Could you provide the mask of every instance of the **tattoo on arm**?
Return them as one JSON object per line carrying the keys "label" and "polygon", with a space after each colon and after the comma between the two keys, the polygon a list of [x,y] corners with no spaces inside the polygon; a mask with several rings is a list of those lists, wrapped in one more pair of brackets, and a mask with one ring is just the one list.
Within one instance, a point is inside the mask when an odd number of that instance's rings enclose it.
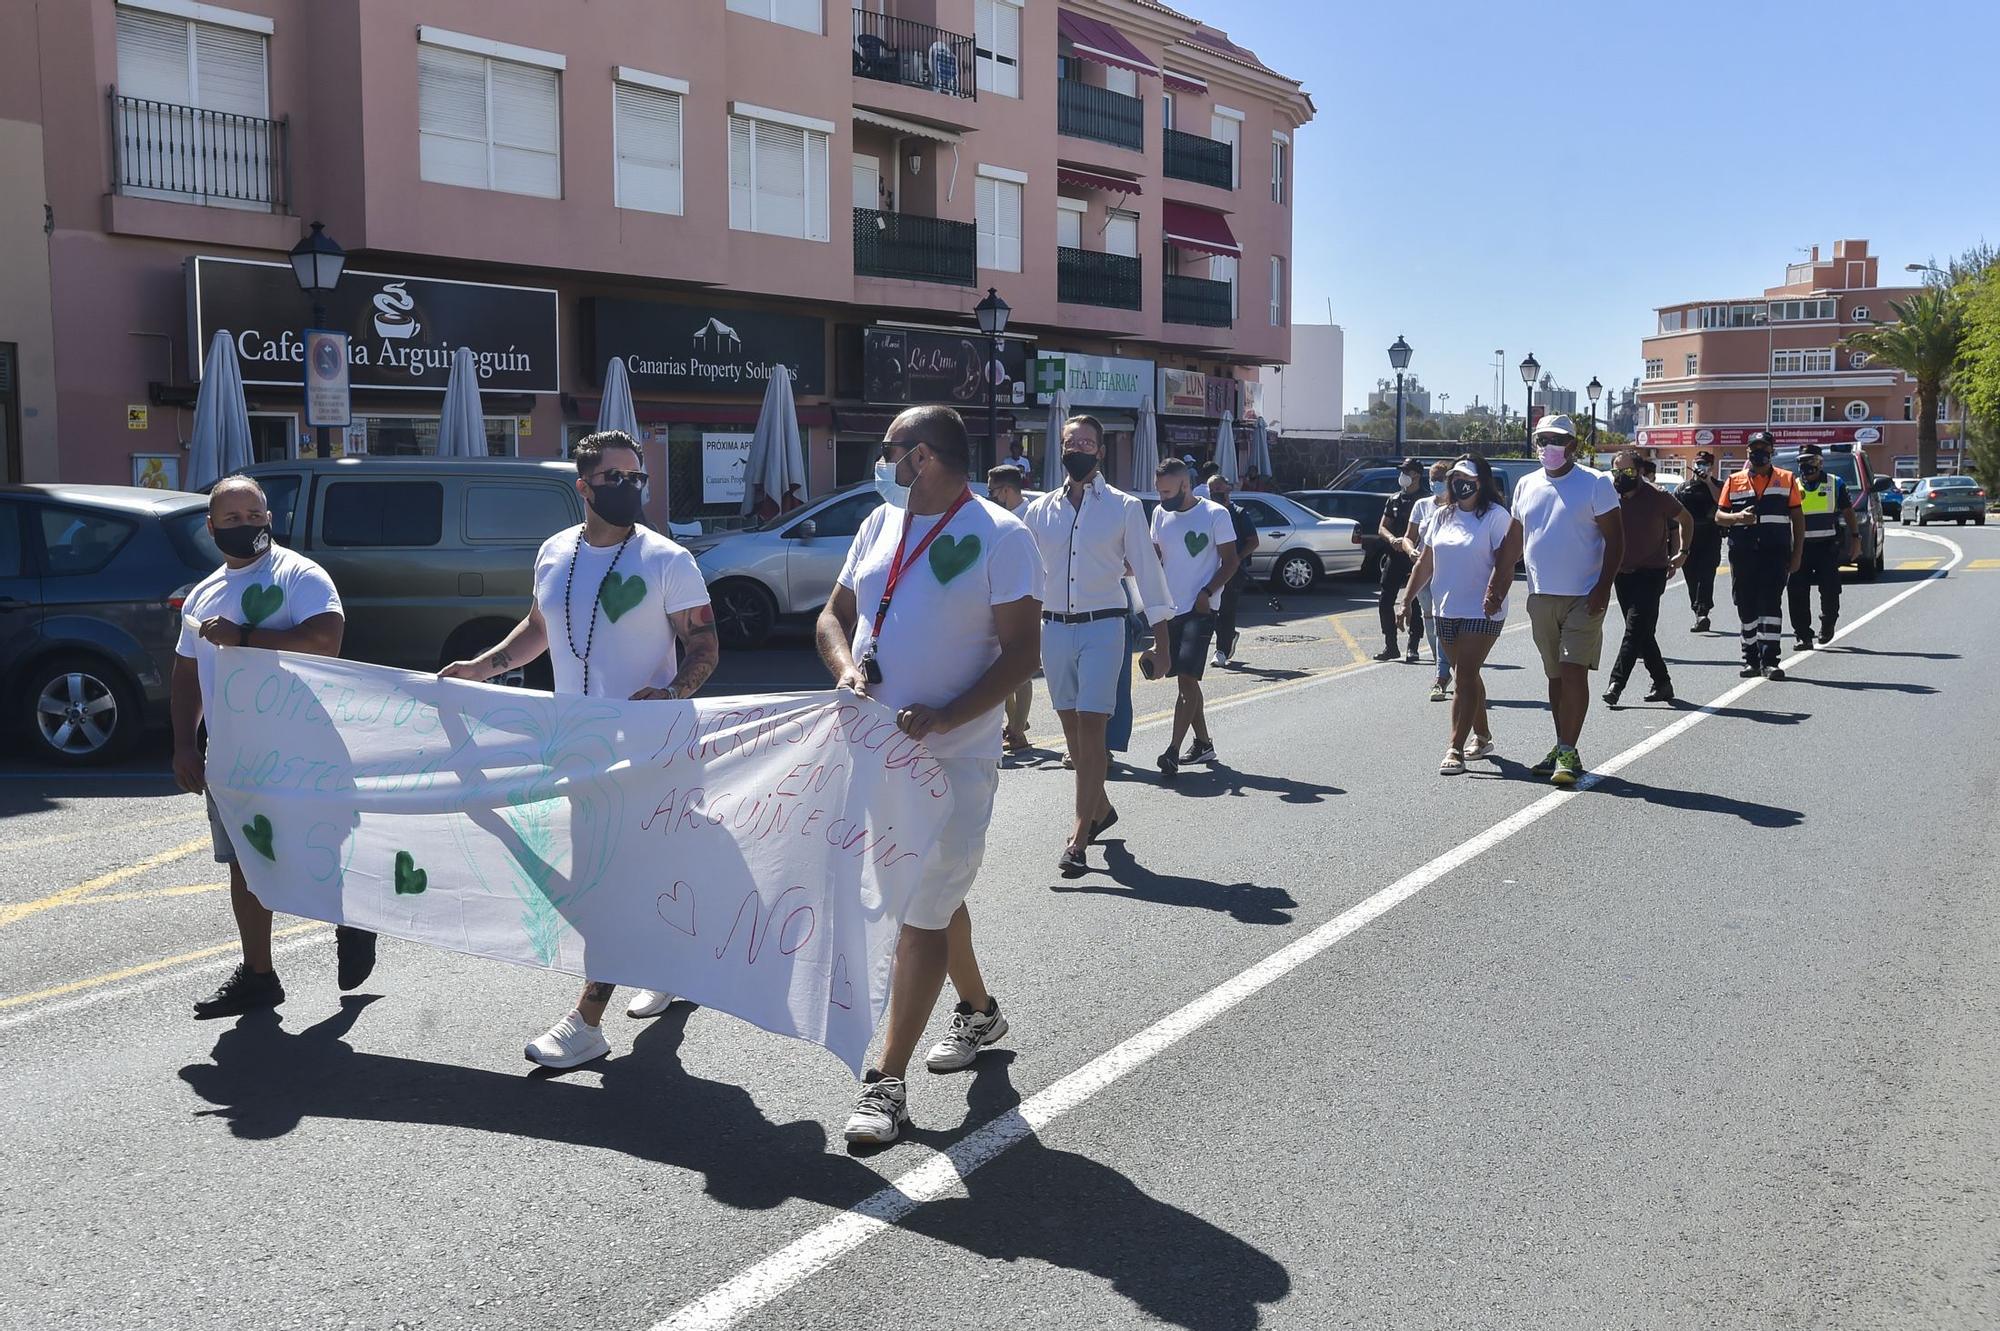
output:
{"label": "tattoo on arm", "polygon": [[615,986],[609,983],[599,982],[587,982],[584,989],[584,996],[586,1000],[595,1003],[608,1003],[614,992]]}
{"label": "tattoo on arm", "polygon": [[505,670],[511,666],[511,656],[505,649],[497,649],[490,654],[488,659],[496,670]]}
{"label": "tattoo on arm", "polygon": [[713,672],[719,662],[719,645],[712,607],[705,604],[671,616],[672,625],[684,651],[684,657],[670,689],[677,698],[686,698],[698,691]]}

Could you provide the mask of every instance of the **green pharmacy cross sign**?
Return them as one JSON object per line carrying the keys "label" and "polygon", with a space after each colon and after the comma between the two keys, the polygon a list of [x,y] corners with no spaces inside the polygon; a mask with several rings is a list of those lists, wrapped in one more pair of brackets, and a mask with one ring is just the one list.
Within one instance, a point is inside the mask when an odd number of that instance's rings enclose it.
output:
{"label": "green pharmacy cross sign", "polygon": [[1060,357],[1040,357],[1035,360],[1034,371],[1035,390],[1038,396],[1051,398],[1066,387],[1066,361]]}

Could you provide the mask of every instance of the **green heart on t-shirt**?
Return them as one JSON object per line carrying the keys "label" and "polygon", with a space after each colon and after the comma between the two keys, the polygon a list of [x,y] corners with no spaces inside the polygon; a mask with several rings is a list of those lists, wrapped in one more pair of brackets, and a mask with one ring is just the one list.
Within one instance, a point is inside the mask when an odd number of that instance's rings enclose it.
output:
{"label": "green heart on t-shirt", "polygon": [[277,585],[251,584],[244,588],[241,598],[242,612],[248,624],[254,627],[260,624],[280,609],[284,600],[284,590]]}
{"label": "green heart on t-shirt", "polygon": [[1184,543],[1191,557],[1198,557],[1208,545],[1210,538],[1207,533],[1192,531],[1184,533]]}
{"label": "green heart on t-shirt", "polygon": [[600,599],[608,618],[615,622],[625,613],[640,604],[646,596],[646,581],[639,575],[623,576],[611,571],[605,578],[601,588]]}
{"label": "green heart on t-shirt", "polygon": [[972,533],[959,538],[941,536],[929,547],[929,564],[941,584],[948,583],[977,562],[981,548],[980,538]]}

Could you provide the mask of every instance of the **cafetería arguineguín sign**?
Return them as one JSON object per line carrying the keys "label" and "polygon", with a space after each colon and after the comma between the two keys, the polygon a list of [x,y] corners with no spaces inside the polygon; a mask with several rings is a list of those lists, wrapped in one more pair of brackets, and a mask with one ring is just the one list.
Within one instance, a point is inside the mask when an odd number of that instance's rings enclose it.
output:
{"label": "cafeter\u00eda arguinegu\u00edn sign", "polygon": [[[322,327],[349,335],[350,385],[356,389],[444,391],[454,351],[462,345],[472,350],[482,392],[554,393],[560,390],[558,294],[550,289],[371,272],[348,268],[336,288],[320,297],[327,316]],[[218,329],[227,331],[235,345],[245,384],[300,387],[305,353],[302,331],[310,319],[310,302],[288,264],[199,256],[187,262],[193,370],[198,379],[209,344]]]}

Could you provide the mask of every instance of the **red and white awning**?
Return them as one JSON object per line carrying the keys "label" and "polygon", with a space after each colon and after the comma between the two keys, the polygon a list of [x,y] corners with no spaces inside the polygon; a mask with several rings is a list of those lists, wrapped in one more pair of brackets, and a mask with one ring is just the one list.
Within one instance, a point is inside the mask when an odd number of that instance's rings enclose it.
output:
{"label": "red and white awning", "polygon": [[1166,199],[1162,205],[1165,243],[1202,253],[1225,257],[1240,257],[1242,251],[1223,214]]}
{"label": "red and white awning", "polygon": [[1059,163],[1057,169],[1058,183],[1082,188],[1138,196],[1144,192],[1137,181]]}
{"label": "red and white awning", "polygon": [[1058,10],[1059,31],[1072,42],[1076,57],[1153,77],[1159,76],[1160,69],[1125,36],[1109,23],[1065,10]]}
{"label": "red and white awning", "polygon": [[1208,84],[1199,78],[1163,68],[1161,72],[1162,83],[1169,89],[1200,95],[1208,92]]}

